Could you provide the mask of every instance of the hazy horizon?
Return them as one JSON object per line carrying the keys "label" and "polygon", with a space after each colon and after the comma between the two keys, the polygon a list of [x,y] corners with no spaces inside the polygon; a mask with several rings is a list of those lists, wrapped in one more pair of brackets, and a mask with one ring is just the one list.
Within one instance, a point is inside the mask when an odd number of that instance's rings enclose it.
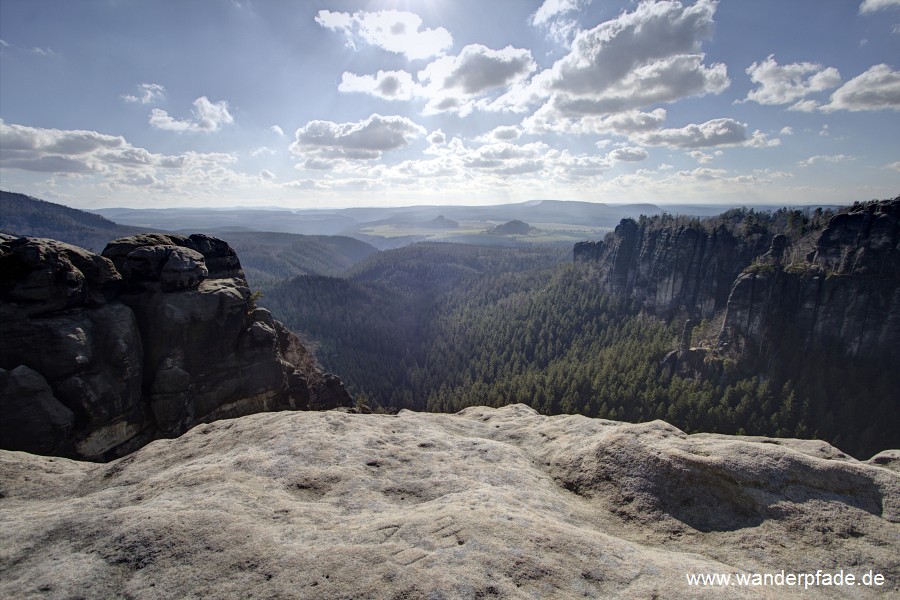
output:
{"label": "hazy horizon", "polygon": [[713,0],[678,1],[506,0],[386,0],[301,3],[247,0],[179,2],[3,0],[0,13],[0,187],[77,208],[248,208],[323,209],[449,205],[483,206],[551,199],[623,204],[744,206],[829,205],[896,196],[900,190],[900,148],[887,132],[900,129],[900,0],[717,2]]}
{"label": "hazy horizon", "polygon": [[585,202],[613,207],[640,206],[654,206],[664,210],[669,206],[680,207],[716,208],[737,207],[752,208],[763,207],[775,210],[782,207],[802,208],[809,207],[839,207],[852,205],[852,201],[844,203],[838,202],[823,203],[807,202],[779,203],[730,203],[722,202],[694,203],[686,202],[682,203],[593,201],[568,199],[533,199],[531,200],[514,200],[489,204],[448,203],[383,205],[371,204],[363,204],[347,206],[294,207],[283,205],[223,205],[209,206],[195,205],[173,206],[130,206],[114,205],[85,208],[90,211],[100,211],[120,209],[133,210],[276,210],[303,211],[332,211],[360,209],[369,209],[378,210],[452,207],[465,208],[487,208],[495,206],[509,206],[546,202]]}

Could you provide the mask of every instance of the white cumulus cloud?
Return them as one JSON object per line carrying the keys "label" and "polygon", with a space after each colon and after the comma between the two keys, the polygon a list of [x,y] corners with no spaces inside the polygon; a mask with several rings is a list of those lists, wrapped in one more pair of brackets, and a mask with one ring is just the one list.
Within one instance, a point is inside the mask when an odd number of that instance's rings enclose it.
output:
{"label": "white cumulus cloud", "polygon": [[900,110],[900,71],[894,70],[886,64],[880,64],[872,67],[863,73],[847,82],[831,95],[830,103],[821,107],[821,110],[828,112],[839,110],[844,110],[856,112],[887,109]]}
{"label": "white cumulus cloud", "polygon": [[128,151],[129,147],[124,138],[86,130],[67,130],[36,128],[14,124],[10,124],[0,121],[0,137],[4,141],[0,147],[0,166],[38,172],[73,173],[99,171],[103,168],[102,161],[99,157],[103,151]]}
{"label": "white cumulus cloud", "polygon": [[445,133],[441,129],[437,129],[429,134],[426,139],[431,144],[436,145],[440,145],[446,143],[447,137]]}
{"label": "white cumulus cloud", "polygon": [[900,7],[900,0],[865,0],[860,6],[859,13],[864,14],[869,13],[889,8],[895,8]]}
{"label": "white cumulus cloud", "polygon": [[622,162],[635,162],[642,161],[648,158],[649,154],[644,148],[638,147],[623,147],[611,151],[608,155],[609,159]]}
{"label": "white cumulus cloud", "polygon": [[232,124],[234,120],[228,109],[227,101],[211,102],[205,95],[198,98],[193,102],[192,119],[186,120],[179,120],[172,117],[165,111],[160,109],[152,109],[149,121],[151,126],[164,130],[180,132],[211,132],[218,131],[224,124]]}
{"label": "white cumulus cloud", "polygon": [[545,0],[535,13],[531,16],[530,21],[533,25],[543,25],[558,17],[580,9],[586,2],[575,0]]}
{"label": "white cumulus cloud", "polygon": [[473,44],[465,46],[458,56],[441,58],[431,63],[418,74],[420,81],[434,83],[442,90],[456,90],[466,95],[477,95],[493,89],[509,86],[513,82],[526,76],[533,71],[536,67],[530,51],[526,49],[519,49],[508,46],[500,50],[494,50],[479,44]]}
{"label": "white cumulus cloud", "polygon": [[537,68],[529,50],[508,46],[497,51],[479,44],[472,44],[463,48],[458,56],[446,56],[433,61],[417,74],[420,82],[419,95],[429,98],[424,113],[429,114],[444,112],[457,112],[465,115],[474,108],[474,99],[508,89],[512,85],[522,82]]}
{"label": "white cumulus cloud", "polygon": [[348,45],[355,48],[357,39],[390,52],[404,55],[409,59],[420,59],[438,55],[451,46],[453,42],[451,34],[443,27],[421,29],[423,21],[417,14],[405,11],[385,10],[374,12],[358,11],[353,14],[326,10],[320,10],[315,20],[322,26],[335,31],[342,31],[347,37]]}
{"label": "white cumulus cloud", "polygon": [[193,189],[208,193],[241,184],[258,185],[259,179],[232,170],[238,158],[232,154],[187,152],[175,155],[153,153],[143,148],[133,146],[122,137],[86,130],[67,130],[39,128],[7,123],[0,120],[0,136],[3,140],[0,150],[0,168],[28,171],[49,176],[64,175],[95,181],[100,188],[108,190],[115,189],[151,188],[182,192]]}
{"label": "white cumulus cloud", "polygon": [[579,118],[638,110],[656,104],[673,102],[688,97],[720,93],[730,85],[726,67],[723,63],[705,64],[701,44],[713,34],[716,2],[712,0],[699,0],[688,7],[677,1],[642,2],[634,10],[575,35],[570,52],[548,69],[534,76],[528,86],[516,87],[493,103],[492,109],[523,111],[524,107],[544,100],[553,114],[544,115],[551,119]]}
{"label": "white cumulus cloud", "polygon": [[855,157],[842,154],[836,155],[818,155],[812,156],[804,160],[797,162],[798,166],[805,167],[824,162],[827,163],[838,163],[847,162],[855,160]]}
{"label": "white cumulus cloud", "polygon": [[146,104],[158,101],[164,98],[165,92],[164,86],[154,83],[143,83],[137,86],[139,93],[138,95],[128,94],[123,94],[120,96],[125,102]]}
{"label": "white cumulus cloud", "polygon": [[635,133],[655,130],[661,128],[666,118],[667,113],[665,109],[659,108],[650,112],[632,111],[605,116],[560,117],[549,103],[539,109],[532,115],[523,120],[523,126],[526,132],[534,134],[553,133],[615,135],[619,135],[627,137]]}
{"label": "white cumulus cloud", "polygon": [[530,25],[546,28],[552,38],[559,42],[567,43],[578,30],[579,26],[577,20],[568,16],[574,12],[579,11],[589,4],[592,0],[546,0],[529,19]]}
{"label": "white cumulus cloud", "polygon": [[817,63],[805,62],[779,65],[771,54],[765,61],[755,62],[746,70],[752,81],[760,85],[748,93],[747,99],[765,105],[779,105],[797,102],[810,94],[837,87],[841,82],[841,76],[837,69],[831,67],[825,68]]}
{"label": "white cumulus cloud", "polygon": [[367,93],[380,98],[391,100],[407,100],[411,99],[418,86],[413,80],[411,74],[405,71],[389,71],[379,70],[375,76],[367,75],[358,75],[344,71],[338,90],[344,92],[358,92]]}
{"label": "white cumulus cloud", "polygon": [[485,141],[511,141],[521,136],[522,130],[516,126],[498,126],[479,138]]}
{"label": "white cumulus cloud", "polygon": [[415,139],[426,135],[426,130],[406,117],[374,114],[368,118],[359,122],[338,123],[320,120],[311,121],[295,132],[295,140],[289,147],[294,154],[316,161],[326,161],[326,163],[310,163],[322,167],[329,161],[345,159],[352,160],[371,160],[380,158],[384,152],[405,147]]}
{"label": "white cumulus cloud", "polygon": [[748,140],[746,125],[729,118],[712,119],[702,124],[690,124],[681,128],[671,128],[648,132],[635,136],[644,144],[654,146],[667,146],[685,148],[697,148],[740,144]]}
{"label": "white cumulus cloud", "polygon": [[798,101],[788,108],[787,110],[791,111],[802,112],[814,112],[819,109],[819,103],[814,100],[808,99]]}
{"label": "white cumulus cloud", "polygon": [[529,50],[510,47],[496,50],[477,44],[465,46],[457,56],[444,56],[434,60],[418,72],[415,79],[409,72],[401,70],[388,71],[380,70],[374,75],[359,75],[345,71],[338,89],[343,92],[359,92],[390,100],[427,99],[424,114],[452,112],[465,116],[474,110],[479,102],[484,102],[513,85],[522,83],[537,67]]}

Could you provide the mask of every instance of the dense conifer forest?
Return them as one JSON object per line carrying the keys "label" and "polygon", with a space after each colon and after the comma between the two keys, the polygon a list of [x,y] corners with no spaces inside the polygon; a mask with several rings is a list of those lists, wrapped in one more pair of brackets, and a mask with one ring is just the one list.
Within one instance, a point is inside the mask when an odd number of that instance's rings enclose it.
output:
{"label": "dense conifer forest", "polygon": [[[614,298],[602,287],[596,263],[573,263],[569,252],[546,247],[504,248],[443,244],[420,244],[372,255],[341,278],[314,276],[298,277],[264,289],[262,302],[313,343],[322,366],[341,375],[353,393],[373,408],[454,411],[473,405],[498,406],[521,401],[546,414],[571,413],[631,421],[663,419],[685,430],[826,439],[854,456],[866,457],[882,449],[899,445],[894,406],[900,387],[889,361],[848,359],[835,349],[822,346],[811,351],[786,338],[777,352],[751,356],[720,352],[712,372],[673,372],[662,365],[667,354],[678,347],[687,314],[678,314],[664,320]],[[708,228],[725,227],[743,237],[789,234],[795,252],[802,252],[831,215],[826,211],[778,211],[772,214],[736,210],[701,224]],[[713,345],[721,323],[709,321],[694,328],[694,342]],[[668,215],[651,218],[660,228],[678,222],[678,218]]]}

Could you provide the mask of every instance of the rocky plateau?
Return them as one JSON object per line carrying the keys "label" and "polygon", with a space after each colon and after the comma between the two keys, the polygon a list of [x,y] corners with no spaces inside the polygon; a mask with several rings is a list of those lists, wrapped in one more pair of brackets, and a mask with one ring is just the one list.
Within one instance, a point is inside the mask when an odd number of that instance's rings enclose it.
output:
{"label": "rocky plateau", "polygon": [[728,587],[728,598],[888,598],[900,593],[900,454],[892,450],[861,463],[822,442],[684,433],[660,420],[637,425],[575,416],[544,417],[522,404],[496,409],[473,407],[454,415],[402,412],[396,416],[351,414],[341,411],[264,413],[198,425],[177,439],[158,440],[123,458],[104,465],[0,450],[0,596],[12,598],[610,598],[722,598],[723,588],[688,586],[686,573],[806,573],[811,572],[879,573],[886,578],[882,586]]}

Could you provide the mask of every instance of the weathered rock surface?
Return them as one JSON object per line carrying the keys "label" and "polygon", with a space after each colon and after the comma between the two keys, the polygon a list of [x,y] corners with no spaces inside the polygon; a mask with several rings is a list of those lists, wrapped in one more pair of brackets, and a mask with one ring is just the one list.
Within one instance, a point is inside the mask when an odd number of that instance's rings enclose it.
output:
{"label": "weathered rock surface", "polygon": [[109,296],[114,295],[122,279],[110,261],[84,249],[54,240],[35,238],[18,238],[0,233],[0,297],[4,303],[15,304],[17,312],[31,316],[77,307],[103,305]]}
{"label": "weathered rock surface", "polygon": [[604,272],[604,282],[615,295],[657,315],[667,317],[682,309],[701,318],[710,318],[716,311],[725,307],[730,289],[735,279],[768,245],[768,240],[755,239],[739,240],[723,226],[709,232],[696,224],[665,226],[640,223],[632,219],[623,219],[605,242],[579,243],[574,248],[575,261],[598,261]]}
{"label": "weathered rock surface", "polygon": [[10,371],[0,369],[0,436],[9,441],[11,446],[27,451],[42,454],[56,454],[68,452],[67,446],[74,423],[74,414],[54,396],[52,390],[46,380],[34,370],[22,365]]}
{"label": "weathered rock surface", "polygon": [[[317,409],[350,404],[350,398],[339,381],[312,381],[284,358],[292,337],[267,311],[255,308],[236,255],[224,241],[202,235],[185,236],[146,234],[113,241],[101,256],[49,239],[3,237],[0,241],[0,317],[0,368],[16,373],[21,365],[31,370],[49,386],[50,394],[38,393],[33,381],[24,388],[11,378],[0,395],[4,413],[0,447],[94,459],[106,459],[122,455],[157,437],[178,435],[199,422],[267,410],[308,408],[313,395]],[[54,401],[74,415],[64,428]]]}
{"label": "weathered rock surface", "polygon": [[785,265],[777,258],[775,247],[763,259],[736,279],[728,301],[722,336],[723,341],[739,338],[751,341],[756,348],[765,348],[787,332],[795,334],[806,346],[826,342],[835,344],[849,356],[865,356],[900,355],[900,198],[892,200],[856,205],[849,212],[836,215],[818,238],[815,251],[808,256],[805,264]]}
{"label": "weathered rock surface", "polygon": [[791,240],[784,234],[745,233],[738,239],[726,226],[704,227],[701,223],[659,224],[650,219],[638,221],[624,218],[605,242],[581,242],[572,249],[575,262],[596,262],[604,285],[619,298],[640,309],[668,318],[682,310],[695,319],[709,319],[726,309],[720,340],[722,345],[738,342],[758,356],[778,347],[782,337],[788,333],[808,348],[821,343],[833,345],[852,357],[900,355],[900,198],[859,204],[834,216],[815,242],[815,250],[801,261],[784,258]]}
{"label": "weathered rock surface", "polygon": [[456,415],[401,413],[397,416],[312,412],[261,414],[198,426],[178,439],[157,441],[106,466],[4,451],[0,452],[0,596],[55,598],[481,598],[721,598],[722,587],[690,587],[686,573],[832,573],[841,569],[858,577],[873,569],[888,581],[880,587],[728,587],[728,598],[885,598],[900,593],[900,474],[882,466],[855,461],[823,442],[688,434],[661,422],[633,425],[576,416],[542,417],[522,404],[497,409],[471,408]]}
{"label": "weathered rock surface", "polygon": [[[191,271],[194,267],[190,261],[198,262],[198,254],[203,257],[203,265],[197,272],[199,280],[207,276],[214,278],[225,278],[244,277],[237,255],[225,241],[202,234],[194,234],[190,236],[167,234],[140,234],[115,240],[107,244],[102,254],[113,262],[119,272],[124,274],[131,285],[140,288],[143,282],[153,282],[165,278],[162,272],[168,268],[168,272],[173,274],[182,271]],[[171,265],[168,264],[173,252],[176,253]],[[203,268],[207,269],[207,274],[200,276]]]}

